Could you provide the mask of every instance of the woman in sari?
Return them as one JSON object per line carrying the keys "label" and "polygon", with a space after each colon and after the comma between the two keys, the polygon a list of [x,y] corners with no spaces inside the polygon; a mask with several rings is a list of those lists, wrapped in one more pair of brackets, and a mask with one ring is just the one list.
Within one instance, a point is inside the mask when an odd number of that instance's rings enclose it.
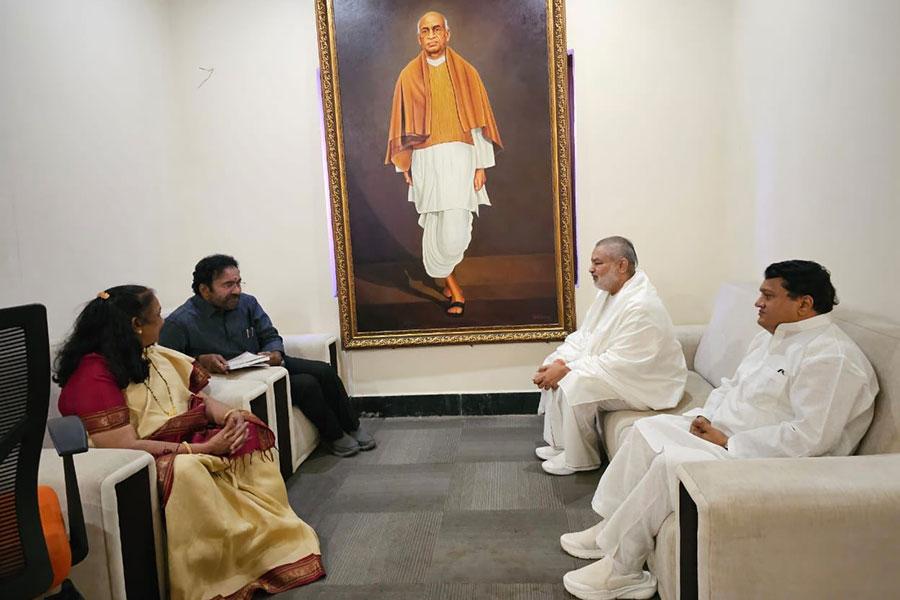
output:
{"label": "woman in sari", "polygon": [[95,447],[142,449],[156,458],[160,498],[165,514],[170,595],[173,600],[250,599],[256,590],[277,593],[324,577],[317,535],[292,510],[274,456],[274,434],[251,413],[232,409],[199,392],[209,378],[185,355],[156,345],[163,322],[160,304],[151,288],[126,284],[103,291],[84,308],[56,360],[56,380],[62,387],[59,405],[61,414],[80,416]]}

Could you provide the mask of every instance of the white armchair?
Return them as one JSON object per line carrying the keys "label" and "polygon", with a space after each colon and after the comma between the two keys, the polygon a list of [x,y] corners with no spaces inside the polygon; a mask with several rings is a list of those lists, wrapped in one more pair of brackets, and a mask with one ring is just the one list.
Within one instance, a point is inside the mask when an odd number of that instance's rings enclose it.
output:
{"label": "white armchair", "polygon": [[[150,454],[137,450],[91,448],[88,452],[74,457],[83,507],[89,547],[85,560],[73,568],[70,578],[86,598],[101,600],[126,600],[130,598],[165,598],[167,582],[165,555],[165,533],[158,501],[155,462]],[[206,390],[215,398],[232,407],[248,410],[271,425],[267,417],[267,384],[256,380],[232,380],[214,378]],[[39,484],[52,486],[63,502],[65,497],[65,485],[61,461],[54,450],[45,448],[42,453],[39,471]],[[59,390],[54,384],[51,397],[52,412],[56,413]]]}
{"label": "white armchair", "polygon": [[[88,540],[88,553],[84,561],[72,568],[70,578],[85,598],[124,600],[131,598],[166,598],[166,587],[163,526],[158,504],[155,462],[150,454],[136,450],[90,448],[88,452],[74,457]],[[41,455],[38,478],[39,484],[52,486],[64,506],[66,494],[62,462],[54,450],[44,448]]]}
{"label": "white armchair", "polygon": [[[265,385],[265,404],[260,403],[254,413],[269,424],[275,433],[282,475],[287,480],[317,446],[320,440],[318,431],[305,415],[292,404],[290,387],[286,371],[283,367],[246,368],[224,376],[216,375],[211,378],[207,393],[218,399],[222,387],[240,383],[257,382]],[[283,336],[286,355],[295,357],[328,362],[337,369],[337,337],[332,334],[296,334]]]}
{"label": "white armchair", "polygon": [[[337,336],[330,334],[303,334],[301,335],[289,335],[284,337],[285,350],[288,355],[311,360],[317,360],[330,363],[334,368],[338,369],[337,356]],[[291,432],[293,463],[293,469],[296,470],[300,465],[316,448],[320,440],[319,432],[297,407],[289,405],[291,416]]]}

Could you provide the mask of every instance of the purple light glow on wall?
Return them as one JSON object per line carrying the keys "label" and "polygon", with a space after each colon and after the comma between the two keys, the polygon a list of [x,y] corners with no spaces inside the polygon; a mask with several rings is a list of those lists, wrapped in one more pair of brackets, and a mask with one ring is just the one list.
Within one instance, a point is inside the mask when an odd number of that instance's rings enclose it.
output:
{"label": "purple light glow on wall", "polygon": [[316,87],[320,99],[319,106],[320,120],[319,118],[322,155],[322,160],[323,178],[325,189],[324,199],[327,218],[327,230],[330,265],[331,267],[330,272],[332,287],[332,296],[336,298],[337,294],[336,268],[334,248],[334,239],[332,225],[332,208],[330,198],[330,190],[329,173],[327,163],[327,143],[326,138],[324,108],[321,83],[321,71],[318,67],[315,71],[316,81]]}
{"label": "purple light glow on wall", "polygon": [[580,276],[578,265],[578,231],[576,195],[575,184],[576,180],[575,135],[576,130],[574,90],[574,50],[570,48],[567,52],[567,71],[568,79],[567,84],[569,119],[568,129],[569,139],[569,157],[570,191],[569,195],[572,220],[572,237],[574,280],[574,285],[578,287]]}

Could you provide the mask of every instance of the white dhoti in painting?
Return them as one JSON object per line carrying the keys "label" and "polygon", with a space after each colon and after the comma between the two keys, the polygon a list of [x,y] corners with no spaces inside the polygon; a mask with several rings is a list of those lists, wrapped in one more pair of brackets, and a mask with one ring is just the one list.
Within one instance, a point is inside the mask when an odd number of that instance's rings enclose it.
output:
{"label": "white dhoti in painting", "polygon": [[413,182],[409,189],[408,200],[414,204],[419,215],[418,223],[423,229],[422,252],[424,268],[429,276],[437,278],[446,278],[462,260],[471,240],[473,216],[478,216],[479,206],[491,204],[485,186],[476,192],[474,188],[475,169],[484,169],[495,166],[493,145],[485,139],[480,128],[471,130],[474,145],[463,142],[450,142],[438,144],[413,151],[410,171]]}

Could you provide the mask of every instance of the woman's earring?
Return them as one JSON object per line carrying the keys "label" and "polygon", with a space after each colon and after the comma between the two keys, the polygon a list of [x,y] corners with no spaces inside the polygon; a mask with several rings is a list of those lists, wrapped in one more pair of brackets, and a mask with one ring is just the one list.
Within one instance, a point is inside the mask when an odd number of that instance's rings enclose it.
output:
{"label": "woman's earring", "polygon": [[139,328],[137,331],[138,335],[142,335],[143,331],[143,330]]}

